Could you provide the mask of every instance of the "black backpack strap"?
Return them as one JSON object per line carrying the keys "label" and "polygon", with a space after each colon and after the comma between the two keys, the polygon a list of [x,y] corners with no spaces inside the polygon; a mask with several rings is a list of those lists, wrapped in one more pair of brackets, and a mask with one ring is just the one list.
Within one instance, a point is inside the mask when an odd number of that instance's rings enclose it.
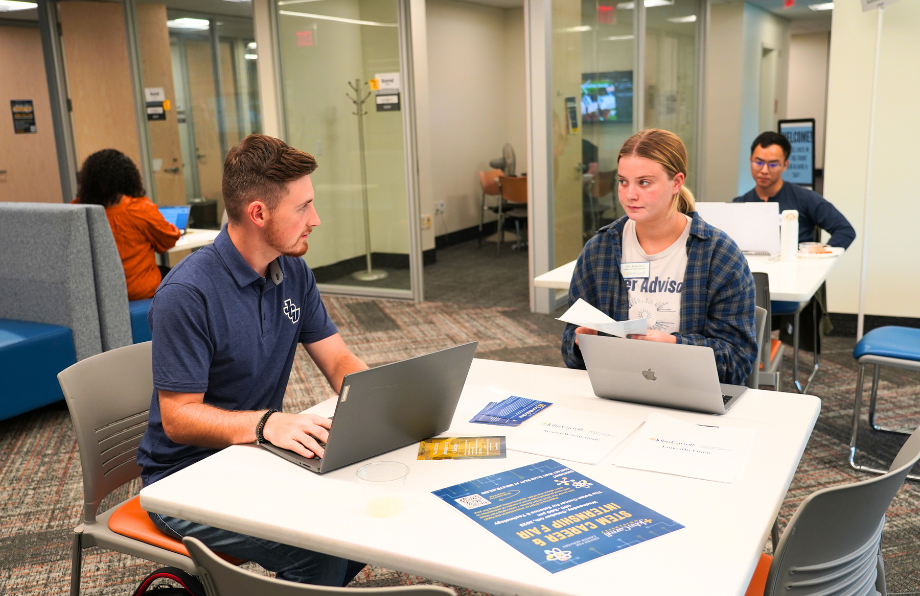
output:
{"label": "black backpack strap", "polygon": [[198,578],[176,567],[163,567],[148,575],[141,583],[135,592],[133,596],[142,596],[147,593],[153,582],[159,579],[168,579],[178,584],[184,588],[189,595],[194,596],[206,596],[203,586]]}

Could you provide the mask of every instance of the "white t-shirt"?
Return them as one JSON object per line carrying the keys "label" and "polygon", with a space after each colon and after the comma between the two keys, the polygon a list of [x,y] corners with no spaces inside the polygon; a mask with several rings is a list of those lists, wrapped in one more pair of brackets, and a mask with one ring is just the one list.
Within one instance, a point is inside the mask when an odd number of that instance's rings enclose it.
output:
{"label": "white t-shirt", "polygon": [[654,329],[670,334],[679,332],[680,320],[681,294],[688,260],[686,245],[691,227],[691,218],[685,215],[687,222],[679,238],[665,250],[655,255],[647,255],[640,245],[637,237],[635,221],[630,220],[626,222],[623,235],[622,265],[633,263],[649,263],[649,277],[632,277],[625,279],[628,291],[629,319],[648,318],[648,329]]}

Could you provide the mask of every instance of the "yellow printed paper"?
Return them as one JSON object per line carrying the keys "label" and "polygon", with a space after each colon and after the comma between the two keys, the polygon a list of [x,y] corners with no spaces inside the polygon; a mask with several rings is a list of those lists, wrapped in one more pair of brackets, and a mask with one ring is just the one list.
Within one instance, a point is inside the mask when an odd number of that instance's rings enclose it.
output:
{"label": "yellow printed paper", "polygon": [[378,79],[374,78],[373,78],[368,81],[369,82],[370,90],[375,91],[379,90],[379,83]]}
{"label": "yellow printed paper", "polygon": [[420,444],[417,460],[473,459],[496,458],[506,458],[506,452],[505,436],[490,436],[486,437],[449,437],[424,440]]}

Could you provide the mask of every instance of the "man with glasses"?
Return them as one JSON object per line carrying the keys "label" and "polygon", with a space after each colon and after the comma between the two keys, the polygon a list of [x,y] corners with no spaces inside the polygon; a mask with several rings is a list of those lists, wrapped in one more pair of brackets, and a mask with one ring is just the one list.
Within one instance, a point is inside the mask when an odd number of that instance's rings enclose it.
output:
{"label": "man with glasses", "polygon": [[828,201],[815,192],[794,184],[786,184],[782,178],[783,173],[788,165],[788,160],[792,147],[785,135],[770,131],[760,134],[754,141],[751,148],[751,173],[756,186],[744,195],[734,198],[732,202],[753,202],[766,201],[779,203],[779,210],[797,210],[799,214],[799,242],[815,242],[815,226],[825,230],[831,235],[828,242],[829,246],[846,248],[852,243],[856,235],[855,231],[845,217]]}
{"label": "man with glasses", "polygon": [[[766,201],[778,203],[780,212],[787,210],[797,210],[799,215],[799,242],[812,242],[816,240],[816,226],[830,233],[829,246],[847,249],[856,237],[855,230],[837,208],[817,193],[797,185],[784,183],[782,176],[788,165],[791,146],[785,135],[769,131],[761,134],[754,140],[751,149],[751,173],[756,186],[744,195],[734,198],[732,202],[751,202]],[[800,348],[820,353],[820,339],[834,328],[827,313],[826,287],[823,283],[812,299],[817,302],[819,323],[818,345],[814,347],[813,334],[801,333]],[[779,328],[782,341],[789,344],[793,343],[792,315],[774,318],[774,329]],[[811,329],[813,308],[811,304],[802,311],[800,322],[803,329]]]}

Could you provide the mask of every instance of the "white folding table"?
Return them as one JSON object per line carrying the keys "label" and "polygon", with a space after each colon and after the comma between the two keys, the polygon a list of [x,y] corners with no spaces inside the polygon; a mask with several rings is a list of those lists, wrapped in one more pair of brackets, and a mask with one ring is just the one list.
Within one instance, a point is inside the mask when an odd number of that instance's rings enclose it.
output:
{"label": "white folding table", "polygon": [[177,242],[175,246],[169,249],[164,253],[157,256],[159,264],[164,265],[169,265],[169,254],[187,250],[197,249],[212,244],[221,230],[188,228],[185,233]]}
{"label": "white folding table", "polygon": [[[623,594],[743,595],[817,418],[821,402],[812,396],[749,390],[726,415],[720,417],[606,400],[594,396],[585,371],[475,359],[448,436],[510,435],[515,429],[466,422],[486,404],[515,394],[587,411],[642,418],[656,410],[687,421],[758,429],[742,478],[726,484],[611,466],[616,451],[596,466],[562,461],[578,471],[687,527],[552,575],[430,493],[434,490],[547,459],[541,456],[509,451],[506,459],[443,461],[417,461],[417,443],[374,459],[401,461],[410,467],[401,513],[383,520],[366,515],[364,508],[367,490],[356,481],[356,464],[319,477],[253,445],[231,447],[141,490],[141,505],[148,510],[349,558],[495,594],[592,595],[608,591]],[[331,400],[311,409],[328,416],[335,407]]]}

